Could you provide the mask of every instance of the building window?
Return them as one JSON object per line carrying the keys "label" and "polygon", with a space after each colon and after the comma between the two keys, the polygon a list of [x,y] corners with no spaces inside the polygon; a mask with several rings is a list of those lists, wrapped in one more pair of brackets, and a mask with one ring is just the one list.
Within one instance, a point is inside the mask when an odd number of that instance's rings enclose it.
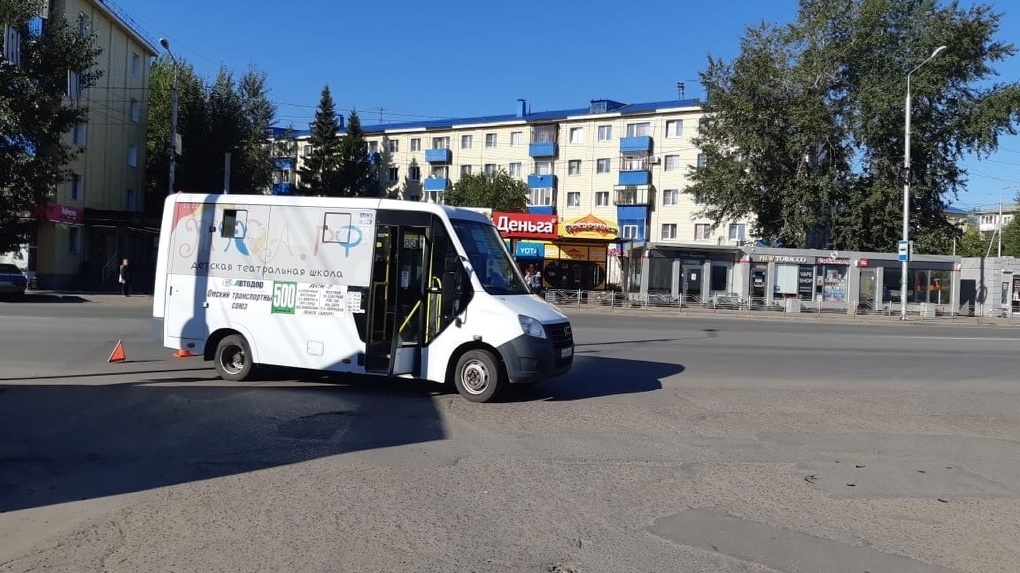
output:
{"label": "building window", "polygon": [[134,99],[131,99],[130,104],[130,117],[132,122],[137,123],[141,120],[141,109],[140,102]]}
{"label": "building window", "polygon": [[534,206],[549,206],[553,205],[553,190],[550,188],[537,188],[529,190],[529,203]]}
{"label": "building window", "polygon": [[612,125],[602,125],[598,127],[598,140],[601,142],[610,141],[612,138]]}
{"label": "building window", "polygon": [[301,155],[305,158],[311,157],[313,152],[313,146],[309,144],[307,144],[303,146]]}
{"label": "building window", "polygon": [[72,174],[70,181],[70,198],[74,201],[78,201],[82,199],[83,194],[83,190],[81,176],[77,174]]}
{"label": "building window", "polygon": [[664,240],[675,240],[677,237],[677,224],[673,223],[669,223],[667,224],[662,224],[661,231],[661,238]]}
{"label": "building window", "polygon": [[662,196],[662,204],[665,206],[674,206],[678,204],[679,191],[676,189],[664,189]]}
{"label": "building window", "polygon": [[426,202],[436,204],[444,204],[444,197],[445,193],[442,191],[426,191],[424,197]]}
{"label": "building window", "polygon": [[410,142],[410,147],[412,152],[421,151],[421,138],[412,138]]}
{"label": "building window", "polygon": [[581,207],[581,196],[580,192],[573,191],[567,193],[567,207]]}
{"label": "building window", "polygon": [[608,191],[596,191],[595,196],[596,206],[604,207],[609,205],[609,199],[610,195]]}
{"label": "building window", "polygon": [[467,176],[472,174],[472,165],[468,164],[469,165],[462,165],[461,168],[460,172],[461,176]]}
{"label": "building window", "polygon": [[131,143],[128,147],[128,165],[131,167],[138,167],[138,147]]}
{"label": "building window", "polygon": [[581,170],[581,160],[569,160],[568,165],[568,175],[579,175]]}
{"label": "building window", "polygon": [[627,137],[646,136],[650,135],[651,131],[651,122],[640,122],[638,123],[633,123],[627,124]]}
{"label": "building window", "polygon": [[127,211],[131,212],[135,212],[139,210],[137,202],[137,195],[136,191],[132,189],[127,189],[127,203],[126,207]]}
{"label": "building window", "polygon": [[494,175],[497,170],[497,164],[484,164],[484,171],[485,175],[490,176]]}
{"label": "building window", "polygon": [[706,240],[711,239],[712,235],[712,230],[710,224],[695,224],[694,240]]}
{"label": "building window", "polygon": [[498,138],[496,133],[488,133],[485,137],[485,148],[496,148],[497,146]]}
{"label": "building window", "polygon": [[510,177],[521,177],[522,171],[522,164],[519,162],[513,162],[508,165],[509,173]]}
{"label": "building window", "polygon": [[84,12],[80,12],[78,17],[79,33],[80,37],[88,37],[91,33],[91,19]]}
{"label": "building window", "polygon": [[704,134],[708,128],[708,118],[699,118],[698,125],[698,130],[700,134]]}
{"label": "building window", "polygon": [[569,129],[569,139],[571,144],[580,144],[584,142],[584,127],[574,127]]}
{"label": "building window", "polygon": [[552,161],[535,161],[535,175],[551,175],[553,172],[553,165]]}
{"label": "building window", "polygon": [[440,178],[445,179],[449,178],[449,166],[435,166],[432,168],[431,175],[432,178]]}
{"label": "building window", "polygon": [[73,143],[80,146],[85,145],[86,141],[86,123],[76,123],[73,129]]}
{"label": "building window", "polygon": [[734,223],[729,225],[728,234],[729,240],[736,241],[740,241],[744,240],[746,227],[744,223]]}
{"label": "building window", "polygon": [[82,250],[82,236],[80,228],[75,226],[70,226],[68,229],[68,249],[71,254],[80,254]]}
{"label": "building window", "polygon": [[666,123],[666,138],[678,138],[682,136],[683,124],[683,120],[668,120]]}
{"label": "building window", "polygon": [[1,28],[3,32],[3,36],[0,40],[2,40],[4,48],[3,53],[3,59],[16,67],[20,67],[20,54],[21,42],[20,33],[16,27],[5,23]]}
{"label": "building window", "polygon": [[608,158],[603,158],[601,159],[597,159],[597,166],[596,173],[609,173],[611,169],[611,160]]}
{"label": "building window", "polygon": [[706,167],[707,163],[707,156],[703,153],[699,153],[697,157],[697,168],[702,169]]}
{"label": "building window", "polygon": [[378,150],[378,142],[374,141],[368,141],[367,144],[367,151],[370,153],[376,153]]}
{"label": "building window", "polygon": [[647,170],[647,157],[642,156],[640,157],[628,157],[626,156],[621,159],[621,171],[638,171]]}
{"label": "building window", "polygon": [[522,137],[523,133],[519,131],[511,132],[510,137],[510,141],[511,147],[520,147],[522,144]]}
{"label": "building window", "polygon": [[68,71],[68,78],[67,95],[70,100],[77,103],[81,101],[83,94],[81,80],[79,74],[73,71]]}
{"label": "building window", "polygon": [[666,155],[665,158],[664,171],[680,171],[680,159],[679,155]]}
{"label": "building window", "polygon": [[392,183],[398,181],[399,177],[399,167],[390,167],[388,170],[388,181]]}
{"label": "building window", "polygon": [[420,181],[421,177],[421,171],[420,167],[416,165],[413,165],[408,168],[408,177],[410,181]]}
{"label": "building window", "polygon": [[141,57],[136,53],[132,53],[131,60],[131,72],[132,76],[136,77],[140,77],[141,73]]}
{"label": "building window", "polygon": [[387,141],[388,151],[391,153],[397,153],[399,150],[399,140],[391,139]]}
{"label": "building window", "polygon": [[624,239],[635,239],[638,235],[638,225],[634,225],[623,225],[621,228],[621,234]]}
{"label": "building window", "polygon": [[557,140],[557,125],[543,125],[541,126],[534,126],[532,133],[532,143],[555,143]]}
{"label": "building window", "polygon": [[468,134],[466,135],[462,135],[460,145],[461,149],[471,149],[473,144],[473,135]]}
{"label": "building window", "polygon": [[450,137],[434,137],[432,140],[432,149],[449,149],[450,141]]}

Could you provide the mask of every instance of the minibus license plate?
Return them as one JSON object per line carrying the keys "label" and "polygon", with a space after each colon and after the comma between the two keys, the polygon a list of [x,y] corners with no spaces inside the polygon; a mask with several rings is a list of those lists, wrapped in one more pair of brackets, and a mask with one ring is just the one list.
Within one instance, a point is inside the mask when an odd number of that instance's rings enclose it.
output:
{"label": "minibus license plate", "polygon": [[567,347],[569,348],[565,348],[561,349],[560,353],[560,357],[563,358],[567,358],[572,356],[573,354],[573,347]]}

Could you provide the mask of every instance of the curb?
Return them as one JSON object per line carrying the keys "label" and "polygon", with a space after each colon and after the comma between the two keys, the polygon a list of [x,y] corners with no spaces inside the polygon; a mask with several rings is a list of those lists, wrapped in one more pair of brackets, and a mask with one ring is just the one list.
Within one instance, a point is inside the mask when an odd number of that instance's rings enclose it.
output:
{"label": "curb", "polygon": [[751,313],[736,311],[725,311],[719,312],[692,310],[681,310],[658,308],[645,310],[641,309],[623,309],[583,308],[567,306],[555,306],[559,310],[568,315],[573,314],[647,316],[665,318],[690,318],[787,322],[787,323],[820,322],[854,325],[883,325],[908,327],[922,325],[954,327],[987,327],[1020,328],[1020,320],[984,317],[950,317],[928,318],[911,317],[907,322],[901,322],[897,317],[863,315],[850,316],[841,314],[813,313],[801,313],[795,317],[783,312],[759,312]]}

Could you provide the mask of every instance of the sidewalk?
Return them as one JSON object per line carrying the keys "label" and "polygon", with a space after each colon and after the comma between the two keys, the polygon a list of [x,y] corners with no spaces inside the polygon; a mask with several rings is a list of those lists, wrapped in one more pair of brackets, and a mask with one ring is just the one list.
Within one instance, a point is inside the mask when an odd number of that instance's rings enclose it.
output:
{"label": "sidewalk", "polygon": [[852,315],[832,312],[815,313],[811,312],[789,313],[778,311],[759,311],[685,308],[681,309],[658,307],[644,308],[613,308],[595,305],[564,305],[556,307],[562,312],[569,315],[587,314],[640,316],[644,315],[656,317],[749,320],[793,322],[803,322],[822,321],[830,323],[885,325],[900,325],[905,326],[922,324],[926,325],[1015,328],[1020,326],[1020,318],[981,317],[965,316],[941,316],[926,318],[916,315],[909,315],[907,322],[900,322],[899,315],[869,314]]}

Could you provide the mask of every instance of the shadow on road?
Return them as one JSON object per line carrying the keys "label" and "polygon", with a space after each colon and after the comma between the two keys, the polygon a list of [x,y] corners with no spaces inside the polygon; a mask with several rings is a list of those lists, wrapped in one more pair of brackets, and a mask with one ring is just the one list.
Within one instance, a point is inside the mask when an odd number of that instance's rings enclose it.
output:
{"label": "shadow on road", "polygon": [[605,396],[649,392],[662,389],[662,379],[684,372],[685,368],[679,364],[663,363],[586,355],[576,356],[572,369],[567,375],[534,385],[515,388],[508,399],[520,401],[533,400],[564,401],[581,400]]}
{"label": "shadow on road", "polygon": [[[283,369],[264,368],[253,383],[208,385],[215,378],[185,367],[174,377],[101,385],[85,382],[81,385],[0,384],[0,513],[127,493],[286,465],[350,452],[446,439],[444,426],[433,399],[436,393],[453,391],[445,385],[373,377],[326,375]],[[512,388],[507,400],[568,401],[662,389],[661,380],[685,371],[680,365],[594,356],[578,356],[569,374],[534,386]],[[140,378],[150,372],[144,369],[133,372]],[[294,385],[295,376],[309,385]]]}
{"label": "shadow on road", "polygon": [[348,452],[444,439],[444,428],[429,392],[389,392],[352,387],[288,386],[221,387],[178,385],[201,378],[183,375],[178,381],[157,381],[107,386],[43,385],[0,385],[0,512],[17,510],[133,492],[301,462]]}
{"label": "shadow on road", "polygon": [[27,294],[16,302],[21,303],[71,303],[78,304],[91,302],[90,300],[76,295],[48,294],[36,293],[25,293]]}

